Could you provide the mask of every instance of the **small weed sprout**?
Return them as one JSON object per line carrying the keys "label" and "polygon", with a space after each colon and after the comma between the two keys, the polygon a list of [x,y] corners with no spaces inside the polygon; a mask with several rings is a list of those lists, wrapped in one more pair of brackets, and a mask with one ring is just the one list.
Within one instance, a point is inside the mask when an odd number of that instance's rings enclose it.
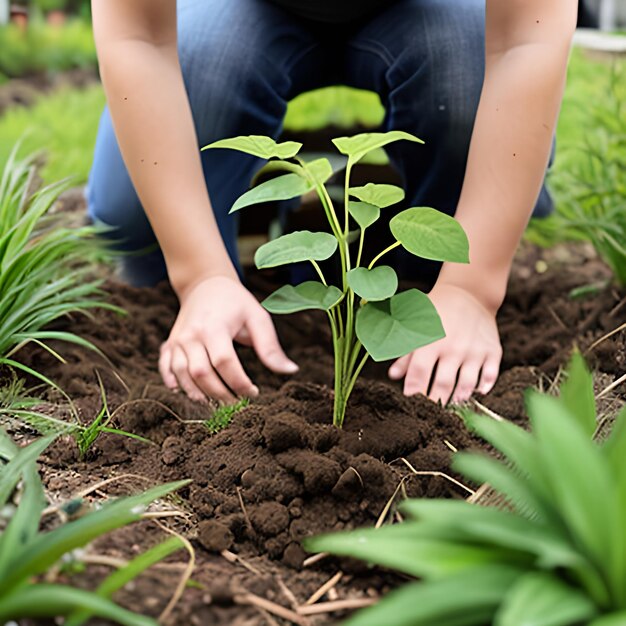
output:
{"label": "small weed sprout", "polygon": [[85,457],[101,434],[106,433],[118,435],[134,439],[147,444],[156,445],[147,438],[111,426],[116,411],[110,412],[104,386],[99,374],[97,374],[101,397],[102,407],[93,420],[87,426],[78,422],[78,415],[74,415],[75,421],[69,422],[48,415],[40,410],[42,401],[27,394],[24,389],[24,384],[22,380],[14,376],[13,382],[0,389],[0,417],[7,421],[16,421],[27,425],[43,435],[69,435],[75,440],[81,460]]}
{"label": "small weed sprout", "polygon": [[[326,311],[331,326],[335,363],[333,423],[340,428],[343,424],[348,400],[358,377],[368,358],[378,361],[395,359],[445,336],[439,316],[427,295],[414,288],[398,294],[398,278],[393,268],[378,262],[390,251],[401,246],[410,253],[430,260],[465,263],[469,261],[468,240],[459,223],[449,216],[429,207],[413,207],[396,214],[388,223],[396,241],[367,262],[363,258],[364,241],[367,229],[378,220],[385,209],[403,200],[405,191],[393,185],[371,183],[360,187],[350,187],[351,170],[366,154],[399,140],[424,143],[403,130],[384,133],[367,133],[333,140],[334,145],[347,159],[345,178],[343,215],[339,215],[325,185],[334,174],[330,161],[322,158],[309,162],[297,157],[302,144],[294,142],[277,143],[269,137],[257,136],[229,138],[211,144],[204,149],[230,148],[270,161],[263,171],[284,173],[255,187],[241,196],[233,205],[231,213],[258,203],[291,199],[313,191],[318,195],[328,221],[330,232],[299,231],[284,235],[260,247],[254,257],[258,269],[310,261],[320,280],[282,286],[262,303],[271,314],[286,314],[311,309]],[[319,264],[338,253],[341,267],[341,285],[329,285]],[[358,248],[355,256],[350,248],[352,222],[357,225]]]}
{"label": "small weed sprout", "polygon": [[227,428],[231,423],[236,413],[251,404],[248,398],[242,398],[233,404],[220,406],[214,412],[211,418],[205,421],[204,423],[206,427],[211,434],[215,434]]}

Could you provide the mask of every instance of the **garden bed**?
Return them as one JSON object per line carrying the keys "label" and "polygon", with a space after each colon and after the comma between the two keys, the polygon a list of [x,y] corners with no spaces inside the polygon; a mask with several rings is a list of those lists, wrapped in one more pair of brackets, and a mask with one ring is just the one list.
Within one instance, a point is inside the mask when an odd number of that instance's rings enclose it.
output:
{"label": "garden bed", "polygon": [[[406,496],[467,497],[476,485],[460,485],[449,469],[451,451],[476,445],[456,415],[420,397],[404,398],[399,385],[388,381],[380,364],[367,368],[351,399],[344,431],[332,428],[332,359],[329,333],[323,315],[300,314],[277,320],[279,333],[289,355],[301,365],[300,373],[289,379],[267,372],[249,349],[240,349],[242,359],[262,393],[258,400],[236,414],[231,427],[211,436],[204,422],[210,418],[214,407],[195,403],[162,387],[157,370],[158,349],[174,319],[177,302],[167,286],[137,290],[110,280],[106,286],[114,302],[129,311],[125,318],[109,311],[97,311],[93,319],[81,317],[68,322],[72,331],[96,344],[111,363],[79,347],[57,346],[68,362],[63,365],[41,350],[23,350],[21,358],[57,382],[71,396],[85,422],[93,419],[102,406],[96,371],[102,376],[109,408],[115,412],[115,427],[150,438],[154,446],[119,436],[103,435],[82,461],[69,437],[57,442],[44,456],[43,477],[51,500],[58,503],[101,481],[113,478],[96,492],[99,496],[126,494],[154,483],[191,477],[193,483],[168,505],[180,513],[170,524],[192,539],[198,562],[192,579],[199,584],[187,590],[167,623],[177,624],[258,625],[290,622],[266,615],[258,597],[293,610],[340,570],[345,572],[329,597],[365,603],[395,583],[392,576],[327,559],[309,566],[299,542],[306,536],[394,519],[396,503]],[[513,271],[508,297],[498,317],[505,352],[502,373],[494,390],[480,402],[507,419],[523,420],[523,391],[531,385],[550,386],[575,343],[584,350],[625,321],[626,294],[608,288],[595,295],[571,299],[571,289],[608,279],[608,271],[585,246],[558,247],[547,252],[528,245],[522,247]],[[156,616],[166,605],[183,567],[181,552],[171,563],[158,567],[118,597],[133,610]],[[90,552],[126,559],[164,534],[154,523],[146,522],[101,539]],[[586,353],[592,366],[610,381],[625,371],[626,333],[618,332]],[[74,584],[92,586],[109,569],[96,565],[74,579]],[[324,613],[300,619],[303,624],[334,624],[346,613]],[[251,276],[252,287],[260,295],[273,287],[267,277]],[[56,417],[67,418],[67,411],[51,397],[47,410]]]}

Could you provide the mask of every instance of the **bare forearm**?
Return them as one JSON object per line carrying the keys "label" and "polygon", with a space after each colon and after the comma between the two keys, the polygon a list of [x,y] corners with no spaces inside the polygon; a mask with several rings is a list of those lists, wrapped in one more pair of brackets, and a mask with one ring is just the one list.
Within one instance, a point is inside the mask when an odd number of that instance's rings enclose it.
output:
{"label": "bare forearm", "polygon": [[457,217],[467,232],[470,243],[470,262],[469,266],[447,265],[442,269],[441,281],[468,288],[490,308],[496,310],[504,298],[507,280],[515,251],[535,204],[545,173],[563,91],[569,50],[569,37],[566,31],[547,40],[526,42],[522,39],[517,45],[488,48],[485,80],[471,144],[465,180],[457,211]]}
{"label": "bare forearm", "polygon": [[137,37],[107,38],[106,33],[100,37],[99,50],[100,67],[110,109],[124,161],[165,256],[171,283],[180,295],[195,282],[212,275],[236,275],[221,239],[210,204],[202,170],[192,117],[178,61],[175,42],[163,45]]}

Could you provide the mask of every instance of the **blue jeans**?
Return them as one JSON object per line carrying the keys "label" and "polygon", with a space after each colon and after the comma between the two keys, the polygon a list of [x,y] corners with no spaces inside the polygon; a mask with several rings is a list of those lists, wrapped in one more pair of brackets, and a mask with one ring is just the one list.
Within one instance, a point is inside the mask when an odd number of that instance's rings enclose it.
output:
{"label": "blue jeans", "polygon": [[[378,92],[386,110],[384,129],[403,129],[425,140],[425,146],[400,141],[389,148],[388,155],[402,177],[407,198],[404,206],[431,206],[454,215],[462,185],[470,139],[484,75],[484,0],[402,0],[369,19],[344,27],[315,24],[294,16],[264,0],[179,0],[179,53],[200,147],[223,137],[253,134],[279,136],[288,100],[303,92],[332,84],[342,84]],[[89,216],[114,228],[112,234],[124,251],[139,251],[157,243],[122,160],[108,111],[102,115],[87,194]],[[236,262],[237,217],[227,215],[234,201],[247,190],[260,160],[240,153],[222,150],[203,152],[201,156],[209,194],[222,237],[232,259]],[[167,276],[162,254],[158,248],[147,254],[124,257],[124,277],[135,285],[152,285]],[[548,193],[542,191],[534,215],[548,214],[551,204]]]}

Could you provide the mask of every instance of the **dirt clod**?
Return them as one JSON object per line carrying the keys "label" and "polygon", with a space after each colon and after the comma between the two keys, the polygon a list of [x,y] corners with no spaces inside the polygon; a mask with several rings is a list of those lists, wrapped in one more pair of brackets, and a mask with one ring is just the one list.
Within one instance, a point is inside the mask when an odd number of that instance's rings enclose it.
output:
{"label": "dirt clod", "polygon": [[203,547],[210,552],[220,552],[229,549],[233,544],[234,540],[234,536],[230,529],[223,523],[213,520],[207,520],[200,523],[198,527],[198,540]]}

